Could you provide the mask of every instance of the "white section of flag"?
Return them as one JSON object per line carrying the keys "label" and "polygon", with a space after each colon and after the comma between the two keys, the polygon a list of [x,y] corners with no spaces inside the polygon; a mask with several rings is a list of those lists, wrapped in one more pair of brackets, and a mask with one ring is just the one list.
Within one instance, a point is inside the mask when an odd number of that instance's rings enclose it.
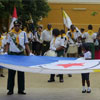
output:
{"label": "white section of flag", "polygon": [[68,73],[73,74],[83,73],[96,72],[100,72],[100,60],[76,60],[72,61],[64,60],[60,60],[62,61],[53,62],[55,63],[44,64],[32,66],[27,66],[29,67],[15,65],[0,63],[0,65],[5,66],[6,68],[20,71],[29,72],[35,73],[50,74],[70,74]]}
{"label": "white section of flag", "polygon": [[63,16],[64,25],[68,28],[70,29],[70,27],[72,24],[72,22],[70,18],[64,10],[62,10]]}
{"label": "white section of flag", "polygon": [[18,20],[17,19],[17,14],[16,7],[14,7],[13,15],[12,16],[12,20],[10,24],[9,31],[14,27],[14,23],[13,25],[14,21]]}
{"label": "white section of flag", "polygon": [[12,19],[9,29],[10,31],[14,26],[14,24],[13,24],[15,20],[16,22],[17,18],[12,18]]}

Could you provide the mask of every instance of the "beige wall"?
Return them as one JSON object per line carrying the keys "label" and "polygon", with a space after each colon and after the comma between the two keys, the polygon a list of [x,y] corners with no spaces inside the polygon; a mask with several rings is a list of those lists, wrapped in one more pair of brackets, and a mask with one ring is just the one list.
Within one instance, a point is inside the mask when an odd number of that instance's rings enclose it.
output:
{"label": "beige wall", "polygon": [[46,0],[50,3],[70,3],[68,2],[73,3],[100,3],[100,0]]}
{"label": "beige wall", "polygon": [[[83,27],[83,28],[87,29],[88,24],[92,24],[94,27],[94,31],[98,31],[98,29],[100,26],[100,4],[73,4],[69,3],[71,4],[63,3],[49,3],[50,6],[52,10],[50,11],[48,17],[43,19],[40,23],[41,24],[45,25],[44,26],[44,29],[48,23],[51,23],[53,26],[53,28],[57,28],[62,29],[63,27],[63,21],[62,16],[61,9],[63,6],[63,8],[67,13],[70,17],[72,21],[73,25],[74,24],[79,28]],[[98,14],[94,16],[91,15],[92,11],[93,13],[94,11],[98,12]],[[79,9],[82,8],[81,10]]]}

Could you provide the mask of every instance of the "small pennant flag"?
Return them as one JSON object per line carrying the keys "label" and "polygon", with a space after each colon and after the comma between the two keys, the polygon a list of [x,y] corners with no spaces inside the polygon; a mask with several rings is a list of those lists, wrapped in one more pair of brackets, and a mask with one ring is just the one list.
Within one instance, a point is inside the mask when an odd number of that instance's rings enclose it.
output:
{"label": "small pennant flag", "polygon": [[14,7],[13,15],[12,16],[12,20],[9,28],[9,32],[14,26],[13,22],[14,24],[14,21],[16,21],[18,17],[17,18],[17,14],[16,7]]}
{"label": "small pennant flag", "polygon": [[70,18],[64,10],[62,10],[63,16],[64,25],[68,28],[70,29],[70,27],[72,24],[72,22]]}

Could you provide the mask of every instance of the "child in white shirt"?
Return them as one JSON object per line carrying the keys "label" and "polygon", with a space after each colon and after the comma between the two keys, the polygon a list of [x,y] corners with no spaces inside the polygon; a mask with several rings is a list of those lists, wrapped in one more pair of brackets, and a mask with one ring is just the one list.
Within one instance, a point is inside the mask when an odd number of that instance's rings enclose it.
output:
{"label": "child in white shirt", "polygon": [[[87,86],[87,93],[91,93],[90,82],[89,77],[89,73],[84,73],[80,74],[82,75],[82,87],[83,85],[82,93],[86,93],[85,82],[86,80]],[[82,45],[82,49],[85,60],[90,60],[91,58],[91,52],[89,50],[89,45],[85,43]]]}

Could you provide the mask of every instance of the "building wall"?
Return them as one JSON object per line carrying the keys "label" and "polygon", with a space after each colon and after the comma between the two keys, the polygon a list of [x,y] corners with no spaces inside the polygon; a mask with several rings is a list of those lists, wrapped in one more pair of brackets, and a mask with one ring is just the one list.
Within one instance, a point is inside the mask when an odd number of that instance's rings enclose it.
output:
{"label": "building wall", "polygon": [[[98,31],[98,29],[100,26],[100,4],[80,4],[74,3],[76,4],[68,3],[49,3],[50,7],[51,7],[51,11],[49,13],[48,17],[43,19],[40,23],[41,25],[42,23],[45,29],[47,27],[45,26],[49,23],[51,23],[53,26],[53,28],[57,28],[62,29],[64,28],[63,23],[63,21],[61,9],[62,8],[64,9],[71,19],[73,24],[77,26],[79,28],[85,28],[87,31],[87,28],[88,24],[92,24],[94,28],[94,31]],[[96,12],[98,13],[94,16],[90,15],[94,12]]]}
{"label": "building wall", "polygon": [[100,3],[100,0],[46,0],[50,3]]}

